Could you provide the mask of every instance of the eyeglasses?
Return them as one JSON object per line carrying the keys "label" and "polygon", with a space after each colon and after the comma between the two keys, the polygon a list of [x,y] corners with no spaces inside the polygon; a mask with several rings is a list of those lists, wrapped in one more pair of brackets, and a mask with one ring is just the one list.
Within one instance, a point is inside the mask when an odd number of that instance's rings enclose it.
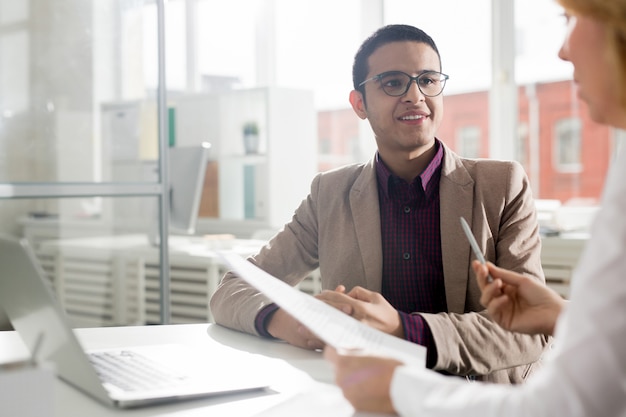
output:
{"label": "eyeglasses", "polygon": [[390,96],[397,97],[405,95],[409,89],[412,81],[415,81],[420,91],[424,96],[433,97],[441,94],[449,77],[448,75],[435,71],[430,71],[424,72],[415,77],[413,77],[401,71],[390,71],[379,74],[360,83],[359,87],[370,81],[379,80],[384,92]]}

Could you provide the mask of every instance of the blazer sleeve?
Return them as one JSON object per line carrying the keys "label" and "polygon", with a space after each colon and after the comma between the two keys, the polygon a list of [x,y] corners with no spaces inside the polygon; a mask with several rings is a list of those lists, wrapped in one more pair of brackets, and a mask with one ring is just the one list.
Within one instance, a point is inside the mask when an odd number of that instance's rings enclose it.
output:
{"label": "blazer sleeve", "polygon": [[[530,336],[510,332],[503,329],[489,318],[479,301],[480,292],[468,259],[455,273],[467,276],[465,292],[465,307],[463,312],[456,312],[433,314],[421,314],[428,324],[432,333],[436,350],[436,359],[433,369],[458,375],[491,376],[484,379],[500,382],[522,382],[532,368],[532,364],[540,359],[551,338],[540,335]],[[541,243],[534,202],[528,179],[521,165],[515,162],[483,161],[483,167],[475,166],[472,172],[474,179],[472,226],[487,259],[501,267],[533,277],[545,283],[541,262]],[[492,374],[500,370],[500,376]]]}
{"label": "blazer sleeve", "polygon": [[[270,274],[294,286],[300,282],[308,275],[318,267],[316,198],[320,175],[312,181],[311,192],[296,210],[291,221],[284,226],[256,255],[247,259]],[[217,289],[210,299],[210,309],[216,323],[237,330],[258,335],[255,325],[256,315],[266,306],[271,304],[271,300],[229,270],[223,277]]]}

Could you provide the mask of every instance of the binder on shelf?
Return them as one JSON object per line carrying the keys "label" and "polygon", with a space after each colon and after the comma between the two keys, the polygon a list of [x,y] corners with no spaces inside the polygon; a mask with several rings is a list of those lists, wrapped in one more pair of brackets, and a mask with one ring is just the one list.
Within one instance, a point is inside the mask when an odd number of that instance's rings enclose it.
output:
{"label": "binder on shelf", "polygon": [[256,172],[256,167],[253,165],[243,165],[244,175],[243,174],[244,181],[244,219],[253,219],[257,216],[255,214],[256,198],[256,186],[255,182]]}

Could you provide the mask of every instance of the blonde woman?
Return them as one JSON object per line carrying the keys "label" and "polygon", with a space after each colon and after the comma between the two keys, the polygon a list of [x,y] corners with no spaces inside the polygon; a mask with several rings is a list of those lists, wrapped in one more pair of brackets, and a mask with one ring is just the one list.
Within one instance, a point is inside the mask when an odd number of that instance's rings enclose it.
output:
{"label": "blonde woman", "polygon": [[[626,417],[626,152],[621,152],[611,168],[604,193],[602,207],[592,228],[592,235],[573,278],[570,302],[566,302],[548,289],[521,275],[492,266],[473,265],[482,293],[481,301],[496,322],[506,329],[524,333],[555,334],[554,349],[547,354],[542,368],[525,385],[503,386],[479,383],[468,383],[457,378],[445,377],[425,369],[411,368],[393,360],[335,351],[327,347],[325,355],[335,366],[337,382],[347,399],[359,410],[378,412],[396,412],[403,416],[508,416]],[[561,59],[572,62],[579,97],[586,102],[592,118],[597,122],[626,130],[626,0],[558,0],[565,10],[568,29],[566,38],[559,53]],[[494,279],[489,285],[486,279],[487,269]]]}

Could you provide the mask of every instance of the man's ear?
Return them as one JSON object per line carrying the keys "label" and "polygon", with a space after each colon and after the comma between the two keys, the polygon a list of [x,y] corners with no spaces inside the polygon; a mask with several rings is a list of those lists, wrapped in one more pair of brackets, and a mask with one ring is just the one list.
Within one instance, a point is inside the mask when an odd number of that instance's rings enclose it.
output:
{"label": "man's ear", "polygon": [[367,115],[365,103],[362,93],[356,90],[352,90],[350,93],[349,100],[352,107],[354,111],[358,117],[364,120],[367,118]]}

